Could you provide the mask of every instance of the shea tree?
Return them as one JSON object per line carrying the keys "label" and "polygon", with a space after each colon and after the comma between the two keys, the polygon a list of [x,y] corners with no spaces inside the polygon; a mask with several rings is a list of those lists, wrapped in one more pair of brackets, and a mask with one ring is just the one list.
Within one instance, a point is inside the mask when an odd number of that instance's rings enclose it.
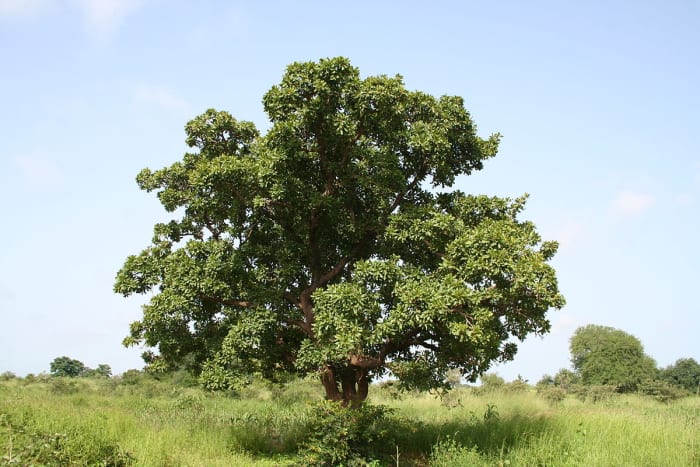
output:
{"label": "shea tree", "polygon": [[184,361],[209,389],[228,389],[253,372],[272,379],[286,373],[317,374],[328,398],[355,407],[365,399],[371,380],[390,373],[406,386],[427,389],[444,385],[448,370],[457,369],[472,382],[494,362],[513,359],[517,340],[550,330],[546,311],[563,306],[554,271],[547,263],[556,252],[556,242],[543,242],[532,223],[519,219],[526,197],[515,199],[468,195],[451,189],[457,178],[481,169],[485,160],[496,155],[499,136],[480,137],[461,97],[437,97],[406,89],[401,77],[375,76],[363,78],[345,57],[289,65],[281,81],[265,94],[262,102],[272,125],[262,136],[251,122],[237,120],[224,111],[209,110],[186,124],[186,141],[192,149],[182,160],[160,170],[144,169],[136,178],[141,189],[154,192],[174,220],[156,224],[151,246],[128,258],[116,277],[115,291],[124,295],[151,294],[141,320],[133,323],[125,345],[146,345],[145,359],[152,370],[181,367]]}

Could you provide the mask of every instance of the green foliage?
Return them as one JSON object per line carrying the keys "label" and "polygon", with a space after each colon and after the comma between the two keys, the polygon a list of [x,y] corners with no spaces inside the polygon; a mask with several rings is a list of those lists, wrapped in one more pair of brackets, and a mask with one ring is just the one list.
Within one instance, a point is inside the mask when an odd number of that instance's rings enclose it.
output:
{"label": "green foliage", "polygon": [[580,375],[582,383],[586,385],[600,385],[615,386],[622,392],[634,392],[641,382],[656,377],[656,365],[653,359],[645,354],[641,343],[636,337],[614,328],[596,325],[587,325],[577,329],[570,341],[571,361],[576,372]]}
{"label": "green foliage", "polygon": [[691,358],[684,358],[676,361],[674,364],[660,370],[659,375],[660,379],[667,383],[684,389],[691,392],[696,392],[700,391],[700,363]]}
{"label": "green foliage", "polygon": [[407,422],[393,415],[393,410],[385,406],[366,404],[356,410],[348,411],[337,402],[323,401],[313,407],[308,422],[308,438],[302,449],[302,465],[313,465],[334,466],[338,465],[363,466],[376,461],[388,461],[395,452],[396,441],[395,436],[400,429],[406,427]]}
{"label": "green foliage", "polygon": [[[260,388],[246,398],[232,398],[198,389],[175,386],[171,380],[157,380],[147,375],[138,384],[128,385],[116,378],[69,379],[79,390],[70,394],[54,394],[50,388],[55,378],[42,378],[28,384],[16,380],[0,381],[0,419],[11,423],[0,423],[0,465],[6,465],[9,458],[17,465],[119,465],[117,456],[129,453],[133,465],[273,466],[310,465],[310,458],[302,446],[309,446],[312,433],[344,426],[355,411],[342,410],[319,423],[318,406],[286,402],[306,400],[305,391],[316,388],[313,400],[318,401],[321,388],[299,379],[281,385],[252,380]],[[373,411],[360,424],[367,427],[352,431],[361,440],[366,432],[376,432],[377,446],[371,452],[354,457],[359,465],[520,465],[524,466],[635,465],[697,465],[700,434],[700,399],[692,397],[661,403],[653,398],[636,394],[617,394],[603,401],[568,399],[555,405],[529,392],[497,391],[485,398],[464,387],[450,391],[461,399],[459,405],[447,408],[435,394],[404,392],[400,401],[380,391],[372,391],[372,403],[385,403],[393,412],[377,417],[383,419],[371,428]],[[334,438],[320,436],[328,455],[333,456]],[[40,451],[44,461],[19,461],[35,455]],[[152,385],[159,387],[154,396],[144,396]]]}
{"label": "green foliage", "polygon": [[523,379],[519,374],[516,379],[506,384],[506,390],[512,392],[524,392],[529,391],[530,387],[527,380]]}
{"label": "green foliage", "polygon": [[136,385],[148,378],[148,376],[143,371],[135,369],[130,369],[125,371],[125,372],[121,374],[120,379],[123,384],[132,385]]}
{"label": "green foliage", "polygon": [[56,358],[51,362],[50,367],[51,375],[58,377],[75,377],[84,376],[89,369],[80,361],[65,356]]}
{"label": "green foliage", "polygon": [[566,369],[560,369],[557,373],[553,378],[553,381],[555,385],[567,391],[573,386],[579,384],[581,381],[581,377],[576,373],[570,370]]}
{"label": "green foliage", "polygon": [[648,380],[641,383],[638,388],[638,391],[642,394],[648,395],[661,402],[670,402],[688,396],[689,392],[685,389],[679,386],[664,381],[656,380]]}
{"label": "green foliage", "polygon": [[11,380],[17,378],[17,376],[12,372],[10,371],[6,371],[0,374],[0,381],[6,381]]}
{"label": "green foliage", "polygon": [[454,438],[449,437],[440,441],[434,445],[430,458],[430,465],[437,467],[453,467],[458,465],[471,466],[488,466],[492,464],[482,457],[476,448],[467,448],[458,443]]}
{"label": "green foliage", "polygon": [[65,377],[55,377],[50,381],[50,385],[51,391],[55,394],[70,394],[78,392],[79,388],[78,383],[71,378]]}
{"label": "green foliage", "polygon": [[512,360],[518,346],[512,340],[549,332],[547,311],[564,305],[553,269],[548,264],[558,248],[555,242],[543,242],[532,223],[518,219],[527,196],[515,199],[468,195],[450,189],[456,178],[482,169],[484,161],[496,155],[500,135],[481,139],[461,97],[435,97],[405,88],[402,77],[375,76],[365,78],[344,58],[290,64],[280,83],[266,93],[262,102],[273,126],[261,136],[252,123],[237,120],[224,111],[209,110],[186,124],[186,140],[192,151],[167,168],[139,172],[137,182],[144,191],[155,191],[165,210],[183,217],[155,225],[152,244],[137,255],[129,256],[116,277],[115,291],[124,295],[154,293],[124,343],[155,348],[143,355],[150,368],[166,371],[186,365],[210,389],[233,391],[247,375],[258,374],[274,381],[286,373],[321,375],[328,398],[357,404],[366,397],[368,385],[376,376],[392,373],[404,387],[427,389],[444,387],[447,373],[455,369],[472,382],[494,362]]}
{"label": "green foliage", "polygon": [[3,449],[4,453],[0,460],[0,464],[10,466],[19,466],[38,465],[50,467],[77,466],[90,466],[119,467],[131,465],[135,460],[133,456],[121,448],[118,444],[102,438],[94,434],[78,430],[69,430],[65,432],[57,432],[45,431],[35,426],[31,416],[25,416],[16,418],[7,413],[0,412],[0,438],[5,439]]}
{"label": "green foliage", "polygon": [[561,387],[555,386],[542,386],[537,388],[537,394],[543,398],[550,403],[555,404],[560,402],[564,400],[567,394],[566,390]]}
{"label": "green foliage", "polygon": [[496,373],[488,373],[481,376],[480,380],[481,380],[480,392],[486,393],[491,392],[501,391],[505,389],[506,385],[506,381]]}

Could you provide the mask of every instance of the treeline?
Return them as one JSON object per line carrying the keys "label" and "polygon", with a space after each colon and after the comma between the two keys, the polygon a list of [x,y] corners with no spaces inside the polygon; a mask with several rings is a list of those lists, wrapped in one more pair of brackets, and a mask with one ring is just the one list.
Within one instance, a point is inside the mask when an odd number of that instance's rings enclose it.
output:
{"label": "treeline", "polygon": [[700,392],[700,364],[692,358],[680,358],[673,364],[664,368],[658,368],[654,359],[645,353],[641,341],[634,336],[615,328],[591,324],[578,328],[570,340],[571,361],[573,370],[561,369],[554,376],[546,375],[536,384],[537,390],[551,400],[562,399],[567,393],[592,399],[603,398],[612,393],[640,393],[652,396],[664,402]]}

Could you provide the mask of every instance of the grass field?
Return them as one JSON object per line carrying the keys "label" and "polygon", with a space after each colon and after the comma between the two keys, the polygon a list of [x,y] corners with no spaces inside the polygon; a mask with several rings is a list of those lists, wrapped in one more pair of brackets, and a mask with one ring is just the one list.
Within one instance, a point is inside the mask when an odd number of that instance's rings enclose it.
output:
{"label": "grass field", "polygon": [[[305,381],[284,387],[272,387],[258,383],[235,398],[154,381],[125,384],[117,379],[78,379],[46,378],[30,382],[18,378],[0,383],[0,465],[29,465],[31,459],[44,459],[44,465],[219,466],[253,466],[294,465],[300,460],[298,452],[308,437],[311,406],[321,398],[318,385]],[[428,394],[410,394],[398,399],[386,389],[371,388],[371,403],[392,407],[396,423],[387,428],[392,443],[381,448],[392,455],[369,465],[406,465],[467,466],[471,465],[552,466],[700,466],[700,397],[690,397],[667,404],[638,395],[618,395],[593,403],[570,397],[553,405],[542,399],[533,391],[476,393],[468,388],[457,389],[444,399]]]}

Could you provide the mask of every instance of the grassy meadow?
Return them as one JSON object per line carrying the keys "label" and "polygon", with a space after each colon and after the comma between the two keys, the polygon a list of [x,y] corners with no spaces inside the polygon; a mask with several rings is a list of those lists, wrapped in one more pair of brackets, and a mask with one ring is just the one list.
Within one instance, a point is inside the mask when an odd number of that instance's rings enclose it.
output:
{"label": "grassy meadow", "polygon": [[[118,378],[40,378],[0,381],[0,465],[258,466],[313,465],[314,450],[323,450],[307,440],[319,427],[312,410],[321,398],[320,386],[308,380],[277,387],[257,382],[234,397],[211,393],[145,378],[128,382]],[[664,404],[646,396],[616,394],[595,402],[569,396],[560,402],[547,402],[531,388],[480,392],[470,388],[458,388],[442,398],[429,394],[397,394],[389,388],[371,387],[370,405],[388,407],[393,411],[382,426],[372,426],[372,440],[384,454],[364,463],[357,461],[352,465],[461,466],[700,466],[700,398],[693,396]],[[331,423],[320,428],[335,435],[350,437],[345,427]]]}

